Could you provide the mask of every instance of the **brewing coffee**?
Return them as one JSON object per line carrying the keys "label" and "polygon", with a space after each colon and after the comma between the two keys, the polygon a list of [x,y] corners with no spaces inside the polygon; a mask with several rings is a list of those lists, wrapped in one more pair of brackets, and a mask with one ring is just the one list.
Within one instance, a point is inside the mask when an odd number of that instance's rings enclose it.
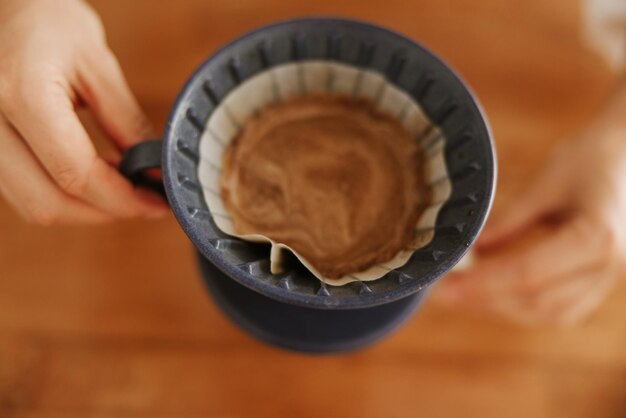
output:
{"label": "brewing coffee", "polygon": [[371,100],[340,95],[310,94],[267,105],[245,122],[242,128],[223,154],[220,182],[220,193],[238,235],[259,234],[290,247],[327,278],[339,278],[389,260],[399,252],[414,247],[416,223],[430,202],[430,188],[426,185],[423,155],[419,146],[402,124],[393,117],[377,109]]}

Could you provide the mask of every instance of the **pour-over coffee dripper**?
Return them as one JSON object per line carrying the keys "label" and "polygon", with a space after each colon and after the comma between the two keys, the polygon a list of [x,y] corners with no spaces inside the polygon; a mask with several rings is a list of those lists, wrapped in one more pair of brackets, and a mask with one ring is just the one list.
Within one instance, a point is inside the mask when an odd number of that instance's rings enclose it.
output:
{"label": "pour-over coffee dripper", "polygon": [[[245,35],[221,49],[203,63],[187,82],[173,105],[162,141],[149,141],[135,146],[125,154],[120,170],[136,183],[158,188],[163,186],[149,181],[141,173],[148,168],[162,167],[166,196],[181,226],[197,248],[203,277],[213,297],[223,311],[243,329],[264,341],[290,349],[313,352],[335,352],[359,348],[384,336],[402,322],[414,311],[429,285],[455,265],[475,240],[485,220],[492,201],[495,181],[495,158],[489,131],[479,107],[460,79],[434,55],[405,37],[373,25],[349,20],[313,18],[288,21],[268,26]],[[429,244],[415,251],[406,264],[390,271],[378,280],[365,282],[356,281],[339,287],[328,286],[294,261],[285,273],[273,276],[269,270],[269,246],[240,240],[223,233],[216,225],[206,204],[198,177],[200,139],[205,128],[205,122],[225,98],[244,81],[270,68],[292,62],[306,62],[311,60],[337,62],[376,72],[415,100],[446,138],[444,154],[452,192],[437,214],[433,237]]]}

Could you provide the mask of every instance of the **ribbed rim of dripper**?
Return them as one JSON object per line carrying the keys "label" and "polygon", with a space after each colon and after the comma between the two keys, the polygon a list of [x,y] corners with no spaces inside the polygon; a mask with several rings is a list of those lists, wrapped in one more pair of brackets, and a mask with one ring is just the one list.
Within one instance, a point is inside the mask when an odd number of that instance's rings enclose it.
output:
{"label": "ribbed rim of dripper", "polygon": [[[442,205],[450,196],[451,186],[443,155],[446,139],[426,116],[417,103],[406,93],[398,89],[380,74],[358,67],[327,60],[306,60],[273,66],[243,80],[221,100],[207,121],[199,143],[198,179],[209,211],[217,227],[226,234],[253,242],[272,242],[269,265],[275,267],[280,264],[284,251],[290,251],[315,277],[331,286],[340,286],[355,281],[370,282],[405,264],[415,250],[428,244],[433,237],[436,218]],[[414,225],[416,233],[413,249],[401,249],[384,262],[376,263],[365,269],[346,274],[339,278],[326,278],[310,264],[306,258],[284,244],[273,241],[265,235],[242,236],[237,233],[220,192],[220,178],[223,167],[223,155],[228,146],[241,131],[246,121],[263,107],[291,98],[310,94],[328,94],[367,99],[380,111],[398,119],[424,153],[425,180],[432,188],[432,199]]]}
{"label": "ribbed rim of dripper", "polygon": [[[292,20],[271,25],[249,33],[228,44],[201,65],[186,83],[172,108],[164,137],[164,178],[169,200],[180,224],[202,254],[228,275],[244,285],[275,299],[303,306],[322,308],[348,309],[373,306],[399,299],[423,288],[449,269],[460,259],[477,235],[491,206],[495,181],[495,161],[488,127],[479,107],[466,87],[450,69],[431,53],[402,35],[365,23],[340,19],[313,19]],[[258,53],[261,64],[276,65],[263,57],[260,45],[266,45],[278,39],[294,47],[289,61],[308,59],[306,47],[299,47],[298,42],[307,42],[306,31],[314,36],[326,35],[326,39],[341,38],[341,32],[349,29],[354,36],[354,31],[365,32],[360,34],[358,64],[364,65],[362,50],[366,52],[372,62],[372,45],[377,45],[371,38],[378,37],[377,42],[398,44],[396,49],[405,53],[407,49],[412,49],[411,54],[421,55],[419,61],[432,71],[423,71],[410,94],[423,106],[422,99],[440,83],[458,100],[438,108],[424,106],[427,114],[446,133],[446,119],[458,109],[464,109],[477,132],[452,139],[446,148],[446,163],[452,175],[453,194],[442,210],[461,207],[470,221],[460,219],[441,225],[438,219],[434,242],[415,253],[408,264],[427,264],[426,274],[414,279],[405,272],[406,266],[395,270],[378,281],[390,280],[396,282],[380,292],[376,282],[353,286],[349,290],[352,294],[337,294],[336,290],[319,284],[298,290],[288,276],[278,278],[272,282],[264,281],[255,276],[255,264],[228,259],[230,245],[236,245],[215,231],[210,219],[206,219],[201,200],[196,202],[188,196],[182,196],[181,188],[193,189],[195,173],[184,173],[184,163],[175,158],[193,161],[197,156],[187,136],[195,130],[197,135],[204,127],[201,117],[202,97],[219,101],[220,96],[206,80],[207,72],[215,83],[215,78],[230,79],[232,85],[221,94],[222,98],[243,79],[242,70],[236,63],[246,53]],[[472,142],[482,146],[484,152],[480,162],[472,161],[460,167],[452,155],[460,149],[466,150]],[[399,77],[398,64],[390,60],[387,68],[381,71],[388,77]],[[451,252],[449,244],[443,248],[435,242],[444,235],[455,241]],[[482,173],[482,186],[475,179],[477,173]],[[341,51],[331,59],[342,62]],[[404,89],[395,78],[388,80]],[[457,186],[466,189],[459,195]],[[464,103],[458,104],[459,95]]]}

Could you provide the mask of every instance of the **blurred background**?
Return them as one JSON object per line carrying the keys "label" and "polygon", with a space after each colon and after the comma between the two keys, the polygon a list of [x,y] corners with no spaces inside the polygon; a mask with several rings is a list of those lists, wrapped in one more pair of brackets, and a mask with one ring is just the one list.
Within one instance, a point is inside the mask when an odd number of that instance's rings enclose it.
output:
{"label": "blurred background", "polygon": [[[251,416],[440,417],[626,417],[626,288],[622,285],[594,316],[580,325],[568,328],[523,328],[494,318],[474,316],[427,301],[417,316],[385,341],[360,352],[331,357],[312,357],[280,351],[258,343],[231,325],[212,304],[200,281],[191,245],[175,220],[122,222],[104,227],[40,227],[24,224],[4,202],[0,202],[0,417],[247,417]],[[249,0],[233,1],[99,0],[91,2],[103,19],[110,45],[119,59],[132,88],[160,134],[177,92],[193,69],[223,43],[254,27],[289,17],[308,15],[337,15],[368,20],[400,31],[427,46],[457,70],[482,101],[497,141],[500,169],[496,206],[506,203],[557,144],[586,124],[608,94],[615,77],[605,60],[584,41],[581,5],[573,0],[510,0],[372,1],[354,0],[302,2],[282,0]],[[96,139],[100,135],[88,117],[84,119]]]}

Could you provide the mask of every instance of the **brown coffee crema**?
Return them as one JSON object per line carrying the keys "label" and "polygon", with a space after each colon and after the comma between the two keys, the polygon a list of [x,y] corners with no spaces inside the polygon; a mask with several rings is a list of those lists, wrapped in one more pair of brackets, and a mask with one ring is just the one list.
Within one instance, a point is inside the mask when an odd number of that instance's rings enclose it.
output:
{"label": "brown coffee crema", "polygon": [[372,101],[336,95],[306,95],[266,106],[246,121],[241,131],[224,152],[220,188],[223,200],[237,234],[260,234],[290,247],[317,269],[324,277],[337,278],[364,270],[376,264],[390,260],[400,251],[412,247],[417,221],[430,201],[430,190],[425,183],[424,162],[419,147],[404,127],[394,118],[376,109]]}

